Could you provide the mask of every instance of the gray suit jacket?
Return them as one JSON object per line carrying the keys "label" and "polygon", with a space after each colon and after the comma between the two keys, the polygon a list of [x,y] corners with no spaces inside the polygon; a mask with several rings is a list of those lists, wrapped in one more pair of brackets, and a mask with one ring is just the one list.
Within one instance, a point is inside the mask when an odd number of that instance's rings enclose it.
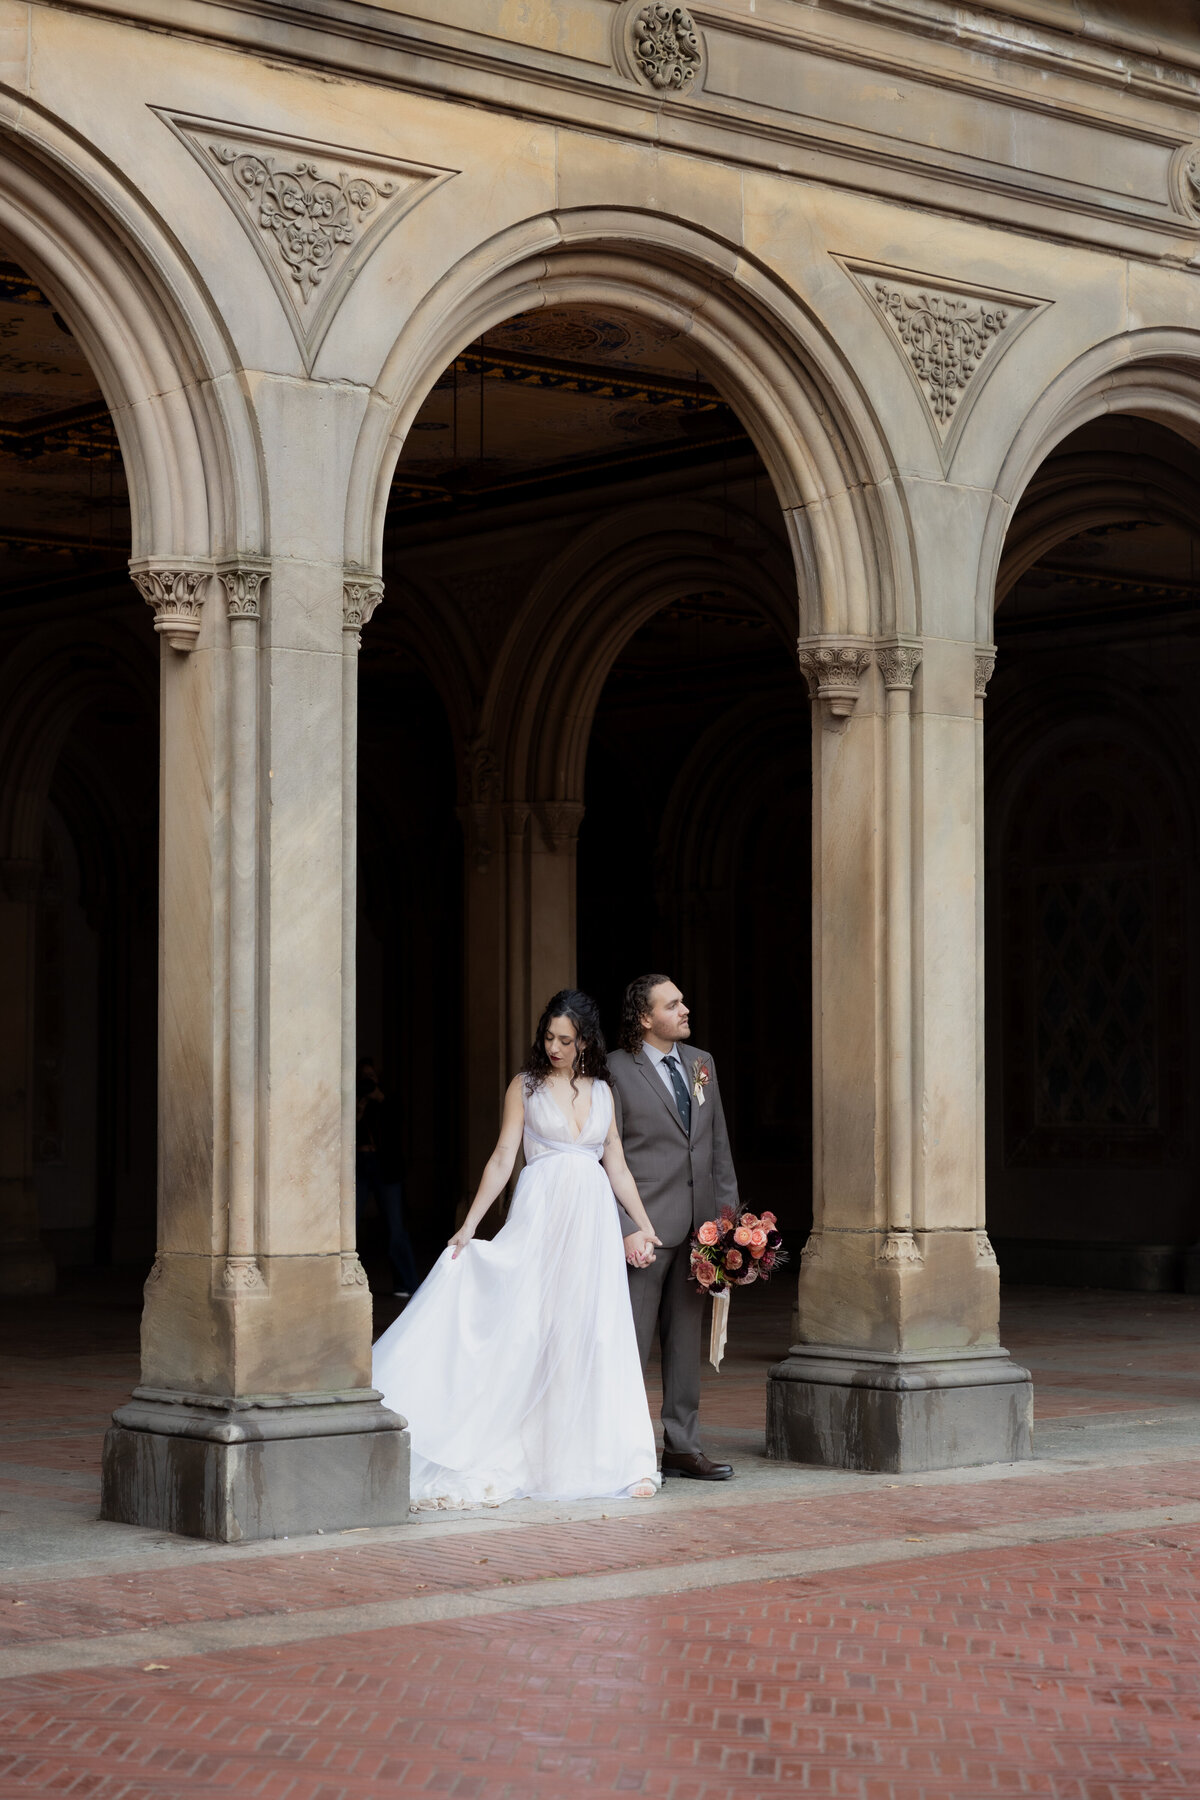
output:
{"label": "gray suit jacket", "polygon": [[[666,1247],[681,1244],[694,1228],[726,1209],[737,1210],[738,1192],[713,1057],[686,1043],[677,1046],[690,1088],[696,1063],[703,1062],[710,1073],[703,1106],[692,1101],[690,1134],[685,1131],[676,1106],[660,1074],[646,1056],[618,1050],[609,1055],[617,1127],[627,1161],[654,1229]],[[637,1229],[620,1208],[623,1236]]]}

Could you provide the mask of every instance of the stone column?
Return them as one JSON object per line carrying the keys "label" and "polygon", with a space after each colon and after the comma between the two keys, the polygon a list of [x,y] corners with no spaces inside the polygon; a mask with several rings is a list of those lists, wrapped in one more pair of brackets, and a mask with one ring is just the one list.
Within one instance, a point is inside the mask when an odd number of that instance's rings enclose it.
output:
{"label": "stone column", "polygon": [[527,1023],[523,1051],[527,1046],[547,1000],[558,990],[575,984],[577,963],[576,914],[577,844],[585,807],[578,801],[539,801],[532,808],[536,827],[528,846],[528,945]]}
{"label": "stone column", "polygon": [[[370,1386],[371,1300],[354,1255],[352,1181],[343,1146],[353,1120],[353,1004],[346,1015],[345,984],[353,979],[353,766],[358,626],[368,609],[337,571],[304,562],[245,562],[219,570],[141,564],[133,572],[163,638],[160,987],[159,1249],[145,1289],[141,1385],[116,1415],[104,1447],[102,1516],[227,1541],[404,1520],[408,1516],[407,1435]],[[264,597],[275,615],[270,640],[262,643]]]}
{"label": "stone column", "polygon": [[0,862],[0,1013],[6,1025],[0,1036],[0,1295],[53,1293],[56,1265],[40,1241],[33,1161],[33,1104],[36,917],[40,874],[38,863],[9,857]]}
{"label": "stone column", "polygon": [[980,924],[980,783],[975,646],[937,640],[802,639],[799,656],[813,697],[814,1228],[802,1257],[798,1285],[799,1341],[768,1377],[768,1452],[779,1459],[898,1472],[1028,1457],[1032,1406],[1029,1377],[1000,1347],[998,1270],[979,1215],[982,1110]]}

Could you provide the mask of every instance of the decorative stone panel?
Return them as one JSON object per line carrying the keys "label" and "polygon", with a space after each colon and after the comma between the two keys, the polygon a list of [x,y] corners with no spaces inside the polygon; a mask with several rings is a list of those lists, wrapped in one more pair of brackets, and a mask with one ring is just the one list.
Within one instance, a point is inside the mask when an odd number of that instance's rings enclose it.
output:
{"label": "decorative stone panel", "polygon": [[155,109],[159,117],[190,151],[233,208],[281,300],[307,371],[311,372],[319,348],[354,275],[383,236],[421,200],[457,172],[229,123]]}
{"label": "decorative stone panel", "polygon": [[616,59],[624,74],[664,98],[685,97],[702,88],[706,57],[703,37],[688,9],[669,0],[633,0],[617,18]]}
{"label": "decorative stone panel", "polygon": [[923,403],[946,467],[963,424],[983,382],[1032,317],[1049,304],[1032,298],[954,284],[910,271],[853,263],[839,257],[838,261],[888,327]]}

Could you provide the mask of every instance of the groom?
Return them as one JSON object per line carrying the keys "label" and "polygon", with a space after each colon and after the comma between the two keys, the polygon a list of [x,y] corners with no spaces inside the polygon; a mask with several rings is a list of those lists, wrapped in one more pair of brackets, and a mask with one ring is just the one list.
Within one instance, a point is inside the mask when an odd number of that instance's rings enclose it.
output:
{"label": "groom", "polygon": [[622,1047],[609,1056],[617,1124],[627,1162],[662,1247],[657,1250],[621,1211],[634,1319],[644,1371],[657,1327],[662,1357],[664,1448],[661,1473],[703,1480],[726,1480],[733,1474],[730,1464],[713,1462],[700,1450],[698,1432],[702,1332],[707,1296],[689,1277],[692,1230],[724,1209],[738,1210],[738,1190],[712,1057],[690,1045],[689,1013],[679,989],[667,975],[651,974],[637,978],[626,990],[622,1019]]}

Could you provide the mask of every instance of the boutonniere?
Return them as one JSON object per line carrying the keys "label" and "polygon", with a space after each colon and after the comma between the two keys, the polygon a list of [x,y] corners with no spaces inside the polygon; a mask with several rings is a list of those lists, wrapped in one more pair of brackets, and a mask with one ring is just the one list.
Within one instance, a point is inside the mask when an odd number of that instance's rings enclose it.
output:
{"label": "boutonniere", "polygon": [[710,1079],[710,1072],[708,1067],[704,1062],[699,1062],[693,1067],[692,1090],[693,1099],[698,1106],[702,1106],[705,1102],[705,1095],[704,1090]]}

